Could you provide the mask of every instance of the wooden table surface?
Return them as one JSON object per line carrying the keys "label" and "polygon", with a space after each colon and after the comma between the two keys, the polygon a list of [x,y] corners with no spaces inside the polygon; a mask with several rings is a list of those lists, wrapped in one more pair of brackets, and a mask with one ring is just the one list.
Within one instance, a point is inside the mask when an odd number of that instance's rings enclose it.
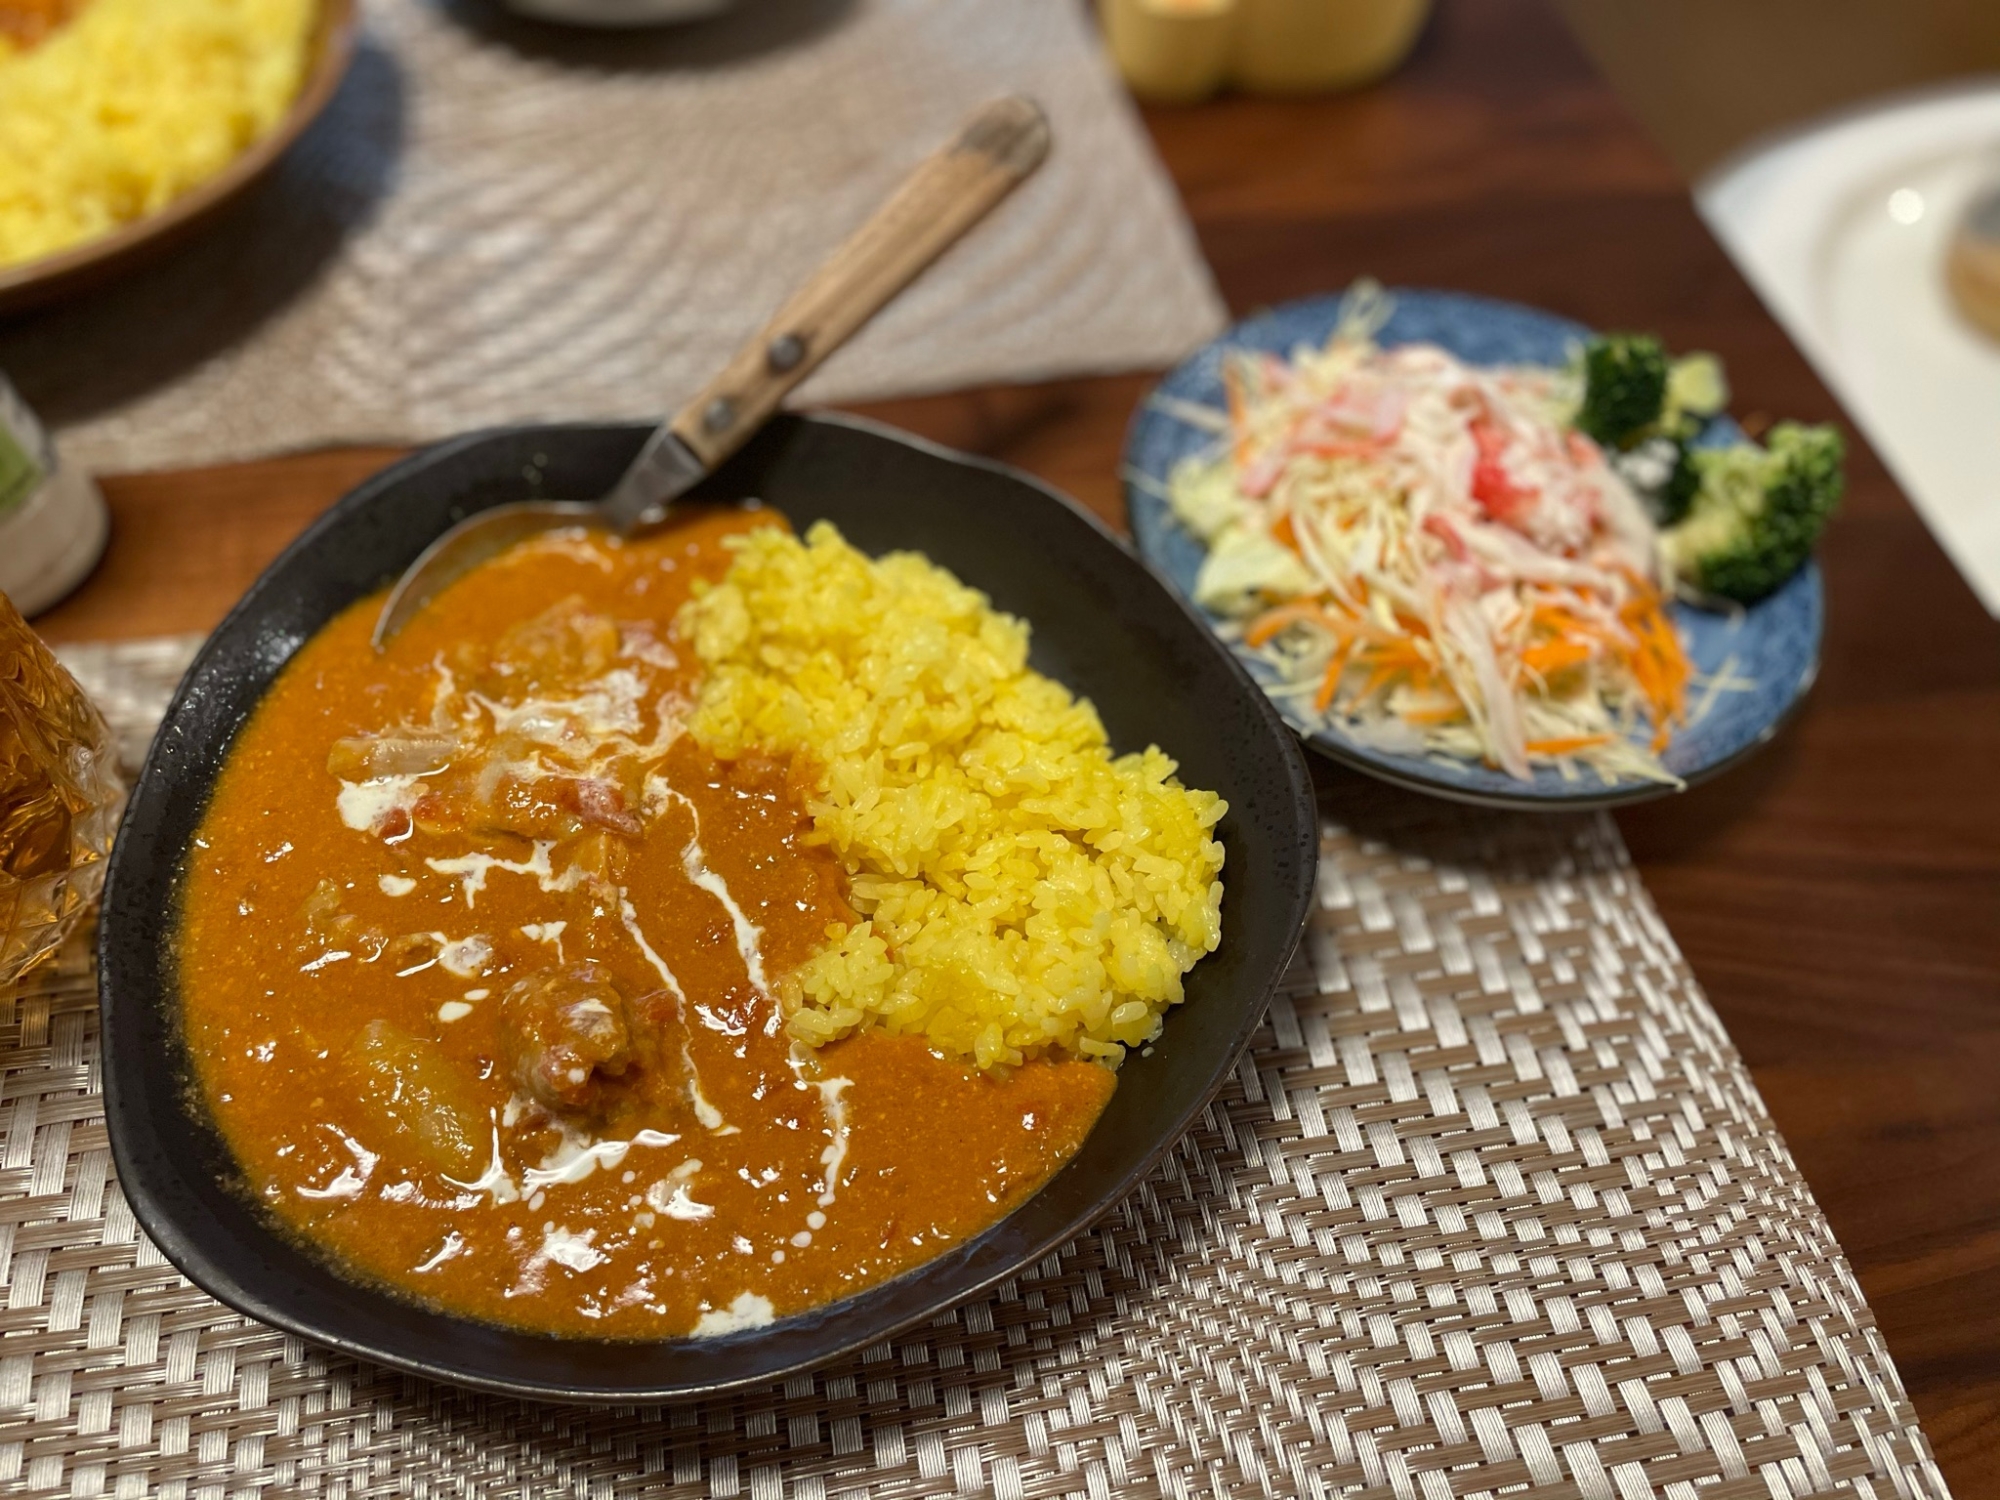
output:
{"label": "wooden table surface", "polygon": [[[1849,502],[1823,548],[1831,613],[1822,676],[1803,715],[1762,755],[1717,783],[1618,817],[1649,887],[1743,1053],[1858,1272],[1945,1472],[1960,1500],[2000,1495],[2000,785],[2000,625],[1982,611],[1873,456],[1856,451]],[[1838,409],[1699,223],[1682,182],[1640,133],[1543,0],[1448,0],[1410,66],[1390,84],[1351,97],[1305,102],[1230,101],[1147,116],[1229,305],[1238,313],[1373,274],[1389,282],[1459,288],[1539,304],[1599,326],[1658,330],[1674,347],[1714,349],[1726,359],[1742,412],[1835,419]],[[396,455],[368,449],[107,482],[115,529],[105,565],[80,593],[38,622],[58,642],[208,629],[281,545],[342,491]],[[1133,375],[879,403],[865,411],[931,437],[1021,465],[1120,520],[1117,462],[1124,425],[1148,379]]]}

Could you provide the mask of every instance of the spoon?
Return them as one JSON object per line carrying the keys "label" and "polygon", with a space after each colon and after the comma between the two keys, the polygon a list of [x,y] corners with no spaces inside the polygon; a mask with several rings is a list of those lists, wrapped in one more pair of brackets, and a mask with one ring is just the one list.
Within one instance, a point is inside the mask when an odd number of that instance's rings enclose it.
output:
{"label": "spoon", "polygon": [[524,539],[554,528],[593,524],[626,536],[664,520],[671,503],[737,451],[773,414],[783,397],[1037,168],[1046,155],[1050,138],[1046,117],[1032,101],[1015,95],[991,102],[974,114],[950,143],[921,162],[870,219],[831,255],[752,340],[679,412],[657,428],[611,491],[596,501],[528,501],[492,507],[460,522],[434,541],[402,575],[384,605],[372,638],[378,650],[450,582]]}

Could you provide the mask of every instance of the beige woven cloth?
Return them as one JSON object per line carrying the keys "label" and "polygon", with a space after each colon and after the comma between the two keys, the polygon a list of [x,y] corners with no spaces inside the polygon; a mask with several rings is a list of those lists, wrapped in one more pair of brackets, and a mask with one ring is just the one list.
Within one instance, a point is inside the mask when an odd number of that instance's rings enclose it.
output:
{"label": "beige woven cloth", "polygon": [[[1655,913],[1608,818],[1486,815],[1329,777],[1317,907],[1302,955],[1233,1081],[1139,1191],[1091,1232],[985,1298],[835,1366],[730,1399],[670,1408],[558,1408],[472,1395],[357,1364],[239,1319],[179,1279],[137,1230],[110,1170],[97,1090],[95,997],[84,945],[0,1004],[0,1492],[27,1497],[158,1494],[831,1500],[835,1497],[1353,1497],[1448,1500],[1510,1490],[1581,1500],[1779,1500],[1830,1493],[1943,1500],[1945,1489],[1859,1288],[1736,1054]],[[186,657],[185,642],[70,652],[76,670],[136,743]]]}
{"label": "beige woven cloth", "polygon": [[1052,119],[1056,148],[1044,169],[842,353],[801,394],[820,402],[1170,364],[1222,327],[1223,309],[1174,194],[1077,0],[745,0],[730,17],[679,31],[603,36],[509,22],[488,0],[365,0],[366,41],[337,101],[248,210],[165,264],[25,323],[0,325],[0,363],[80,462],[105,470],[187,465],[347,441],[415,441],[517,419],[655,416],[690,395],[802,277],[981,101],[1011,91],[1037,97]]}

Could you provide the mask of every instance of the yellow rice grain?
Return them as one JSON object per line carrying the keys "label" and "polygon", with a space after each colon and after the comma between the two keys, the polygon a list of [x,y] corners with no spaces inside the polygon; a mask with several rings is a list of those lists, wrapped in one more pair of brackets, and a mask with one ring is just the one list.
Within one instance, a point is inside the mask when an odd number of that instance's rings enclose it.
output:
{"label": "yellow rice grain", "polygon": [[217,173],[279,122],[301,87],[317,0],[91,0],[76,18],[30,51],[0,55],[0,267],[49,255],[148,215]]}
{"label": "yellow rice grain", "polygon": [[803,541],[773,526],[745,536],[726,580],[691,603],[681,623],[706,668],[691,731],[718,755],[803,752],[822,772],[809,806],[818,836],[845,865],[859,923],[830,933],[828,944],[793,976],[788,1001],[790,1033],[815,1046],[869,1026],[924,1035],[934,1047],[992,1069],[1055,1052],[1115,1062],[1158,1033],[1164,1010],[1183,999],[1182,976],[1218,942],[1223,853],[1211,833],[1227,807],[1214,793],[1183,788],[1159,748],[1113,758],[1094,707],[1026,666],[1030,628],[919,555],[899,552],[872,562],[822,522]]}

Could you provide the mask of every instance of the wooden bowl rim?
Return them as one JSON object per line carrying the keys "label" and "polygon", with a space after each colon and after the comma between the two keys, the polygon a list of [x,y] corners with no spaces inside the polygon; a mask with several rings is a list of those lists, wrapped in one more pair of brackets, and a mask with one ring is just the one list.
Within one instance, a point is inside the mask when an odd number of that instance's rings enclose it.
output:
{"label": "wooden bowl rim", "polygon": [[18,294],[26,304],[40,299],[29,295],[102,266],[185,226],[250,186],[301,136],[331,101],[352,62],[359,25],[356,0],[318,0],[308,72],[295,99],[275,127],[240,153],[224,169],[147,216],[71,247],[0,271],[0,313]]}

